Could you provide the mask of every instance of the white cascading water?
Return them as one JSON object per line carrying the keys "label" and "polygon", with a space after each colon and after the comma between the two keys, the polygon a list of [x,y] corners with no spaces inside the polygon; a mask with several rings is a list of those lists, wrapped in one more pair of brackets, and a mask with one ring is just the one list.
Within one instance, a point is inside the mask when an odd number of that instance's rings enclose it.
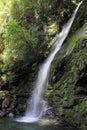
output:
{"label": "white cascading water", "polygon": [[69,21],[65,24],[63,28],[58,37],[58,39],[53,46],[50,54],[46,60],[42,65],[40,68],[38,75],[37,81],[36,82],[35,89],[32,94],[31,99],[31,101],[29,102],[27,110],[24,116],[20,118],[16,119],[16,121],[23,122],[34,122],[39,120],[40,118],[41,120],[42,111],[43,111],[40,106],[41,106],[41,102],[43,102],[43,92],[46,86],[47,86],[49,73],[50,67],[53,60],[56,54],[60,49],[69,32],[73,22],[75,18],[77,12],[82,2],[82,0],[78,5]]}

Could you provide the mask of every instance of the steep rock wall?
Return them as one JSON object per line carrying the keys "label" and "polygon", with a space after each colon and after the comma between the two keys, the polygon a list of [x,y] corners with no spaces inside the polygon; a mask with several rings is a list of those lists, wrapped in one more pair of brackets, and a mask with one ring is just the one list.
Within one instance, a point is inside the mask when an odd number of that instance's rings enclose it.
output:
{"label": "steep rock wall", "polygon": [[[55,113],[62,117],[67,121],[75,126],[79,128],[82,128],[82,130],[86,130],[87,128],[87,34],[86,30],[87,26],[86,21],[87,16],[86,12],[84,12],[86,8],[85,7],[87,3],[85,0],[81,8],[78,13],[77,17],[72,27],[71,32],[68,39],[64,42],[68,45],[64,45],[63,47],[58,54],[57,54],[51,67],[50,76],[50,81],[47,94],[51,106],[53,106],[53,111],[54,109]],[[72,48],[70,52],[71,53],[67,53],[67,48]]]}

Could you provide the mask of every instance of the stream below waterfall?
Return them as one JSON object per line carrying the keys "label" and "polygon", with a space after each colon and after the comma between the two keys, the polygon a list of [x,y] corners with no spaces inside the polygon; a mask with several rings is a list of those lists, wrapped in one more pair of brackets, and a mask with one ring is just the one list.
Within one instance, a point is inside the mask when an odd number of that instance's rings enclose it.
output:
{"label": "stream below waterfall", "polygon": [[47,125],[35,123],[21,123],[20,121],[20,123],[13,121],[15,120],[9,119],[0,119],[0,130],[79,130],[71,127],[68,127],[64,126],[66,127],[55,125]]}

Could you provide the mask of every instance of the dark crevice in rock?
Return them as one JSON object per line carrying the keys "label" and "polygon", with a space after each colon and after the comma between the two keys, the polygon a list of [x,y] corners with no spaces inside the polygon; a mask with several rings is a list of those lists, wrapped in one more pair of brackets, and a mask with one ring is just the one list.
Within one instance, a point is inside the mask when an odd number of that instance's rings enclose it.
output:
{"label": "dark crevice in rock", "polygon": [[87,68],[83,69],[81,73],[83,73],[79,75],[82,75],[78,80],[76,84],[76,86],[87,87]]}
{"label": "dark crevice in rock", "polygon": [[81,90],[77,92],[77,95],[81,95],[86,96],[87,95],[87,91]]}
{"label": "dark crevice in rock", "polygon": [[[55,67],[55,71],[51,77],[53,77],[53,75],[56,75],[55,80],[52,81],[51,84],[58,82],[62,77],[64,73],[65,73],[67,68],[67,64],[69,63],[69,57],[63,57],[65,58],[61,58],[63,59],[57,63],[59,64]],[[55,62],[55,61],[54,60],[54,62]]]}

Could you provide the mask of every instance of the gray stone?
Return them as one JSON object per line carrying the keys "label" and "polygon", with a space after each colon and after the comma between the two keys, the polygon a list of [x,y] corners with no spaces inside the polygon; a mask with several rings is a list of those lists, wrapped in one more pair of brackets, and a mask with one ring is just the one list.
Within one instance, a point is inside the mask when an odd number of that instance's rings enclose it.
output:
{"label": "gray stone", "polygon": [[8,115],[10,118],[14,117],[14,114],[13,113],[9,113]]}
{"label": "gray stone", "polygon": [[1,111],[0,112],[0,117],[3,117],[5,114],[5,112]]}

